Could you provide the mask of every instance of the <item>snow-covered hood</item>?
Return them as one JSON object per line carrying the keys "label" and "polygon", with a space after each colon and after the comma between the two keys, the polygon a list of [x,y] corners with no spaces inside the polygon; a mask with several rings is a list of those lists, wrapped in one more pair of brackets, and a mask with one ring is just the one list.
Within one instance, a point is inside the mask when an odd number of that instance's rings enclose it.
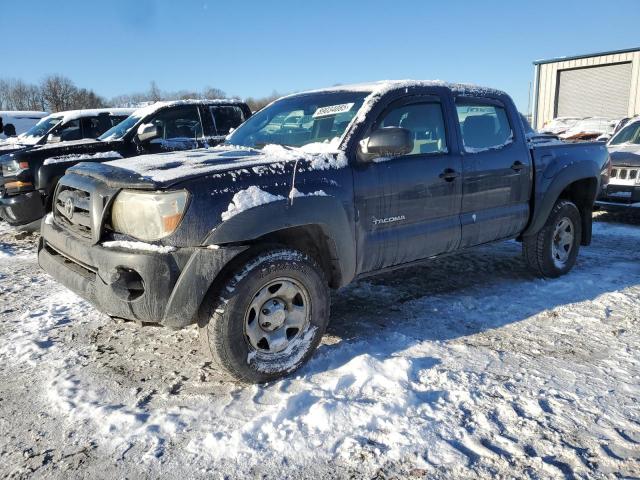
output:
{"label": "snow-covered hood", "polygon": [[0,155],[2,155],[26,148],[30,148],[31,146],[32,145],[17,143],[3,143],[1,144],[0,145]]}
{"label": "snow-covered hood", "polygon": [[[42,160],[46,161],[49,159],[53,159],[46,163],[57,163],[54,159],[60,160],[65,158],[70,162],[73,158],[76,161],[82,160],[83,156],[90,155],[92,156],[101,152],[106,152],[117,151],[119,146],[118,141],[100,141],[92,139],[82,139],[84,140],[70,141],[26,147],[16,151],[10,154],[23,161]],[[120,156],[116,154],[108,158],[117,158]]]}
{"label": "snow-covered hood", "polygon": [[611,160],[613,166],[640,166],[640,145],[634,144],[623,144],[619,145],[612,145],[608,146]]}
{"label": "snow-covered hood", "polygon": [[276,145],[267,145],[261,150],[232,146],[221,146],[210,148],[139,156],[102,163],[81,163],[71,168],[69,172],[97,178],[113,187],[130,188],[135,184],[135,188],[154,189],[167,187],[188,179],[205,175],[251,170],[257,177],[268,173],[270,169],[280,169],[287,163],[301,162],[300,168],[318,170],[343,167],[347,165],[346,156],[340,152],[310,153],[302,149],[287,148]]}

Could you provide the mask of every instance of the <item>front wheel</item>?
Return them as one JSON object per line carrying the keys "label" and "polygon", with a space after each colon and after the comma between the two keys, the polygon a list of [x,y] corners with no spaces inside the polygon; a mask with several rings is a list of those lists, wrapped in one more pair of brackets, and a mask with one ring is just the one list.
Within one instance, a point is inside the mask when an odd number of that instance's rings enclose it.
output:
{"label": "front wheel", "polygon": [[552,210],[544,226],[537,234],[523,238],[523,255],[528,265],[534,273],[541,277],[556,278],[570,271],[576,261],[581,241],[581,220],[580,213],[575,204],[567,200],[559,200]]}
{"label": "front wheel", "polygon": [[265,252],[250,260],[223,285],[220,296],[206,299],[200,311],[199,332],[203,348],[212,361],[212,365],[223,378],[254,383],[270,381],[294,371],[307,361],[321,340],[329,319],[329,292],[323,272],[315,260],[302,252],[283,248]]}

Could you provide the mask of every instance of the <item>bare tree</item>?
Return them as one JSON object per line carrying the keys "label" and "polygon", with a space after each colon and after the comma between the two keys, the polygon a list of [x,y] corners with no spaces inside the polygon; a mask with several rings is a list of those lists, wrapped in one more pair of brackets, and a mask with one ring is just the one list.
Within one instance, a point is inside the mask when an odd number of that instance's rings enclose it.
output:
{"label": "bare tree", "polygon": [[203,98],[208,99],[219,99],[226,98],[226,93],[222,90],[218,88],[208,86],[204,89],[202,94]]}
{"label": "bare tree", "polygon": [[4,79],[0,79],[0,109],[5,110],[10,109],[9,105],[9,101],[10,89],[9,81]]}
{"label": "bare tree", "polygon": [[45,78],[42,82],[41,87],[42,97],[45,103],[49,108],[51,112],[55,112],[72,109],[77,88],[69,78],[59,75],[52,75]]}
{"label": "bare tree", "polygon": [[260,98],[256,98],[250,97],[246,98],[245,101],[248,105],[250,109],[254,112],[258,111],[282,96],[281,94],[274,90],[271,95],[264,97]]}
{"label": "bare tree", "polygon": [[155,81],[151,81],[150,88],[148,92],[148,100],[153,101],[159,101],[163,99],[162,93],[157,85]]}
{"label": "bare tree", "polygon": [[105,103],[104,99],[99,96],[92,91],[83,88],[77,90],[74,96],[73,101],[73,109],[86,109],[101,108],[105,107]]}
{"label": "bare tree", "polygon": [[27,88],[25,93],[26,97],[26,105],[28,110],[39,111],[45,111],[45,103],[40,88],[36,85],[30,84]]}

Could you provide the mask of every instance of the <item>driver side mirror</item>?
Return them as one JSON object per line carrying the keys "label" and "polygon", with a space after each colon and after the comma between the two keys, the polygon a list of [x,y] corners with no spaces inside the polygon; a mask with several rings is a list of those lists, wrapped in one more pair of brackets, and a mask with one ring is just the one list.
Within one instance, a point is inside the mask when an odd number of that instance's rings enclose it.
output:
{"label": "driver side mirror", "polygon": [[47,143],[58,143],[62,141],[62,140],[61,136],[55,135],[52,133],[47,136]]}
{"label": "driver side mirror", "polygon": [[140,125],[137,131],[137,137],[140,142],[144,142],[160,137],[159,128],[155,125],[150,123],[148,124],[144,124]]}
{"label": "driver side mirror", "polygon": [[406,129],[397,127],[385,127],[373,131],[369,137],[364,139],[359,143],[358,156],[362,161],[367,162],[380,157],[394,157],[408,154],[414,149],[412,132]]}

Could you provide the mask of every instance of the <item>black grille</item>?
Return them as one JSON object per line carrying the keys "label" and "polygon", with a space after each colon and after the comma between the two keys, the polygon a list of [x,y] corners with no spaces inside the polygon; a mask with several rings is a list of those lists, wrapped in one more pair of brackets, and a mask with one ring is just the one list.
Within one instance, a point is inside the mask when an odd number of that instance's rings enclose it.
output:
{"label": "black grille", "polygon": [[67,185],[60,185],[54,201],[54,217],[58,223],[75,233],[86,238],[92,238],[91,196],[90,192]]}

